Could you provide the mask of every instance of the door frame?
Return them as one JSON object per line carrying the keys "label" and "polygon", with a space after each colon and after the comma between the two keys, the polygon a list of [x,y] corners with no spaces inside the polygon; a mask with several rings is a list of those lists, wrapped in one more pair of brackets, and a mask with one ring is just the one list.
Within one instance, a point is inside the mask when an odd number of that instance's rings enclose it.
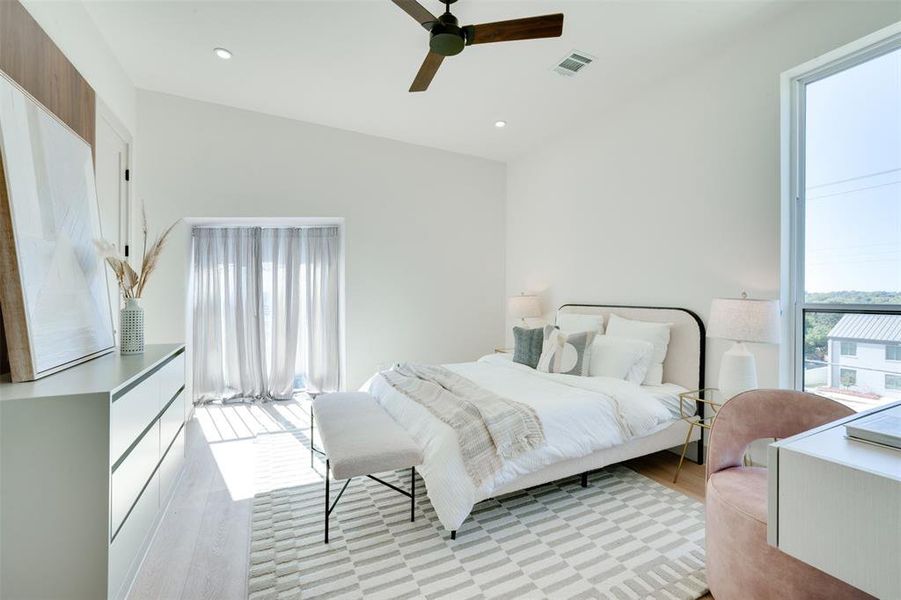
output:
{"label": "door frame", "polygon": [[[97,141],[100,137],[98,131],[102,123],[108,126],[113,132],[124,143],[125,149],[124,165],[120,165],[119,181],[120,185],[124,184],[124,198],[120,197],[120,201],[116,242],[120,247],[120,251],[124,254],[127,248],[131,250],[133,238],[133,216],[132,199],[133,189],[132,182],[133,136],[131,132],[104,102],[98,97],[96,103],[96,115],[94,157],[95,181],[99,182],[97,178]],[[110,316],[113,329],[115,344],[119,344],[119,326],[117,314],[121,306],[121,297],[116,303],[111,302],[110,309]],[[106,238],[110,238],[110,233],[101,230],[101,234]],[[133,256],[129,256],[128,261],[134,266]],[[110,275],[108,271],[106,275],[108,279]],[[98,193],[98,206],[100,201]],[[128,177],[124,176],[127,171]]]}
{"label": "door frame", "polygon": [[[131,249],[133,238],[133,174],[132,170],[134,141],[132,133],[104,102],[97,97],[96,116],[97,114],[97,128],[103,120],[123,141],[126,147],[125,158],[122,175],[125,186],[124,208],[123,215],[119,220],[119,237],[123,238],[123,243]],[[129,262],[134,266],[133,256],[129,256]],[[129,174],[128,179],[123,175],[126,170]],[[95,158],[95,177],[96,175],[96,156]]]}

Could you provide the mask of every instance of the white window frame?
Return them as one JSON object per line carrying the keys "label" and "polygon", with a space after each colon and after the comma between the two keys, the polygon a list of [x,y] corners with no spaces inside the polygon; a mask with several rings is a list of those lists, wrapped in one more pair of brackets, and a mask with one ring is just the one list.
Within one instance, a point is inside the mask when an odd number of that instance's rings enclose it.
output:
{"label": "white window frame", "polygon": [[[839,367],[839,380],[841,388],[851,388],[857,385],[857,369],[850,367]],[[846,372],[848,374],[848,378],[853,380],[849,384],[845,385],[845,376]]]}
{"label": "white window frame", "polygon": [[[857,342],[851,341],[841,341],[839,344],[839,352],[840,356],[844,357],[848,357],[857,358]],[[846,344],[851,351],[846,353],[845,351]]]}
{"label": "white window frame", "polygon": [[[849,356],[852,358],[857,358],[857,342],[839,342],[838,349],[839,356]],[[845,346],[847,345],[850,352],[845,352]]]}
{"label": "white window frame", "polygon": [[885,345],[884,357],[887,362],[897,362],[901,361],[901,358],[889,358],[889,348],[896,349],[901,349],[901,344],[895,343],[889,343]]}
{"label": "white window frame", "polygon": [[901,378],[901,375],[888,373],[885,373],[884,376],[883,386],[886,391],[897,391],[901,390],[901,386],[897,387],[890,387],[888,383],[890,378]]}
{"label": "white window frame", "polygon": [[804,176],[805,100],[806,85],[860,64],[901,47],[901,22],[881,30],[784,73],[781,78],[781,161],[782,279],[783,331],[785,342],[780,350],[780,386],[803,390],[804,366],[803,346],[804,336],[804,315],[808,312],[901,314],[901,305],[806,303],[804,286],[805,186]]}

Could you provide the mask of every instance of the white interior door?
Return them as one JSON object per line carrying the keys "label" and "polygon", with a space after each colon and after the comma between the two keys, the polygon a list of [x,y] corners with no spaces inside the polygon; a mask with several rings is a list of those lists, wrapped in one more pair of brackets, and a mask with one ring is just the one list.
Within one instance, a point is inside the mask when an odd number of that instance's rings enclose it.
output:
{"label": "white interior door", "polygon": [[[130,206],[128,189],[129,141],[102,111],[98,111],[95,151],[96,184],[100,211],[102,236],[109,241],[115,243],[120,253],[124,253],[129,241]],[[113,311],[112,319],[115,327],[118,328],[118,310],[121,305],[121,297],[114,277],[108,274],[110,301]]]}

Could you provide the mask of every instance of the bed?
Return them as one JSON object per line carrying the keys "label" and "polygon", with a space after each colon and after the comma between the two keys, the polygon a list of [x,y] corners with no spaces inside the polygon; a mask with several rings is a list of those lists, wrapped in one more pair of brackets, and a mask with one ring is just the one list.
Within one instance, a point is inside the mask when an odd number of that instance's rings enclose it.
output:
{"label": "bed", "polygon": [[[511,459],[503,459],[497,472],[479,485],[468,476],[455,430],[391,385],[381,373],[374,376],[365,386],[384,408],[420,445],[426,458],[418,470],[424,480],[429,498],[442,525],[454,535],[479,501],[584,473],[629,459],[683,445],[690,425],[680,417],[679,393],[704,388],[704,327],[698,316],[687,309],[574,304],[559,307],[558,314],[603,315],[606,322],[611,314],[634,320],[671,323],[670,341],[663,367],[663,385],[640,385],[606,377],[588,377],[543,373],[513,362],[510,354],[487,355],[474,362],[444,365],[447,369],[492,392],[532,407],[543,425],[546,444]],[[688,456],[699,462],[704,453],[698,427],[693,429],[690,439],[695,444]],[[688,408],[702,417],[703,406]]]}

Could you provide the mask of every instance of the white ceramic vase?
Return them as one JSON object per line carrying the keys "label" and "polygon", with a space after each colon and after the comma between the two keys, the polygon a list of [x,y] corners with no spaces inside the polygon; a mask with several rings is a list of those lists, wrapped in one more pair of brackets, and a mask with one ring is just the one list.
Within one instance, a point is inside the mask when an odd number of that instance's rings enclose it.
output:
{"label": "white ceramic vase", "polygon": [[125,300],[125,305],[120,312],[120,354],[136,354],[144,352],[144,312],[137,299],[133,298],[129,298]]}

